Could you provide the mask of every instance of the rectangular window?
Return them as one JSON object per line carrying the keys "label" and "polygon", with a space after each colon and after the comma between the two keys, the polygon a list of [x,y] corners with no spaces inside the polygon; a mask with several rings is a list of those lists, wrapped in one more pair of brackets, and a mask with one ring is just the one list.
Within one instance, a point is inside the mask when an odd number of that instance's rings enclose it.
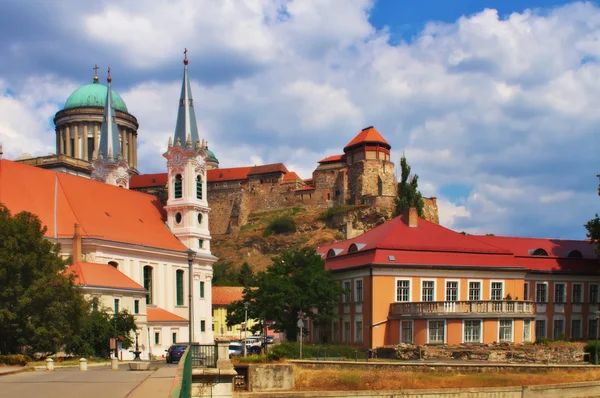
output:
{"label": "rectangular window", "polygon": [[362,343],[363,338],[362,333],[363,335],[363,325],[362,321],[356,321],[355,341],[357,343]]}
{"label": "rectangular window", "polygon": [[198,241],[198,246],[201,250],[203,247],[203,241],[204,240],[200,239]]}
{"label": "rectangular window", "polygon": [[464,320],[464,343],[480,343],[482,334],[481,333],[481,320]]}
{"label": "rectangular window", "polygon": [[396,301],[399,302],[409,302],[410,300],[410,280],[397,280],[397,284]]}
{"label": "rectangular window", "polygon": [[502,320],[502,318],[499,322],[499,340],[502,342],[512,342],[512,333],[513,321],[511,320]]}
{"label": "rectangular window", "polygon": [[555,283],[554,286],[554,303],[558,304],[562,304],[565,303],[566,295],[566,287],[564,283]]}
{"label": "rectangular window", "polygon": [[211,328],[212,332],[216,331],[215,330],[215,323],[212,323]]}
{"label": "rectangular window", "polygon": [[523,340],[525,342],[530,342],[531,340],[531,320],[527,319],[524,320]]}
{"label": "rectangular window", "polygon": [[355,280],[355,301],[358,302],[362,302],[363,300],[363,281],[362,279],[359,279]]}
{"label": "rectangular window", "polygon": [[581,326],[582,323],[580,319],[572,319],[571,322],[571,338],[574,339],[581,339],[582,337],[582,331]]}
{"label": "rectangular window", "polygon": [[118,299],[114,299],[114,313],[118,313],[119,312],[119,308],[120,300]]}
{"label": "rectangular window", "polygon": [[184,271],[182,270],[177,270],[176,273],[176,305],[179,306],[183,306],[184,304]]}
{"label": "rectangular window", "polygon": [[536,319],[535,322],[535,327],[536,339],[539,338],[546,338],[546,320],[540,319]]}
{"label": "rectangular window", "polygon": [[434,295],[435,291],[435,282],[433,281],[422,281],[422,301],[426,302],[435,301]]}
{"label": "rectangular window", "polygon": [[502,300],[503,296],[503,282],[492,282],[491,285],[491,300]]}
{"label": "rectangular window", "polygon": [[232,326],[227,325],[229,326],[227,326],[227,331],[230,332],[232,331]]}
{"label": "rectangular window", "polygon": [[473,301],[477,301],[481,300],[481,282],[477,281],[470,281],[469,284],[469,300]]}
{"label": "rectangular window", "polygon": [[350,332],[351,334],[350,326],[351,328],[350,323],[349,321],[345,321],[344,324],[344,342],[349,343],[350,341]]}
{"label": "rectangular window", "polygon": [[572,302],[576,304],[581,304],[583,301],[583,285],[580,283],[576,284],[573,284],[572,287],[573,291],[572,298]]}
{"label": "rectangular window", "polygon": [[154,343],[155,345],[159,345],[160,343],[160,334],[159,332],[155,332],[154,335]]}
{"label": "rectangular window", "polygon": [[589,319],[588,326],[588,339],[593,339],[597,337],[598,335],[597,327],[598,323],[599,322],[595,319]]}
{"label": "rectangular window", "polygon": [[94,298],[92,302],[92,311],[94,311],[94,312],[98,310],[98,299]]}
{"label": "rectangular window", "polygon": [[536,294],[535,301],[538,303],[546,303],[547,301],[547,283],[536,283]]}
{"label": "rectangular window", "polygon": [[429,320],[428,323],[429,329],[428,338],[428,342],[433,344],[437,343],[442,344],[445,342],[445,321],[441,320]]}
{"label": "rectangular window", "polygon": [[134,314],[139,314],[140,312],[139,308],[139,304],[140,300],[134,300]]}
{"label": "rectangular window", "polygon": [[205,326],[206,322],[205,320],[201,320],[200,323],[200,330],[201,332],[205,332]]}
{"label": "rectangular window", "polygon": [[144,266],[143,271],[143,277],[144,287],[148,292],[146,298],[146,304],[152,304],[153,294],[153,268],[149,266]]}
{"label": "rectangular window", "polygon": [[530,283],[526,282],[524,284],[524,300],[528,301],[529,299],[529,284]]}
{"label": "rectangular window", "polygon": [[401,342],[404,343],[409,344],[413,344],[413,321],[409,320],[408,321],[404,320],[406,321],[402,321],[401,330]]}
{"label": "rectangular window", "polygon": [[200,290],[199,295],[200,298],[205,298],[205,282],[203,281],[201,281],[199,285]]}
{"label": "rectangular window", "polygon": [[457,301],[458,299],[458,281],[447,281],[446,284],[446,301]]}
{"label": "rectangular window", "polygon": [[598,284],[590,284],[590,288],[589,303],[593,304],[597,304],[598,302]]}
{"label": "rectangular window", "polygon": [[553,323],[553,339],[558,340],[556,339],[564,338],[565,326],[565,321],[562,319],[555,319]]}
{"label": "rectangular window", "polygon": [[177,341],[177,334],[178,333],[174,332],[172,334],[172,344],[175,344]]}
{"label": "rectangular window", "polygon": [[343,298],[343,302],[345,303],[349,303],[351,300],[351,282],[349,281],[344,281],[343,284],[344,293]]}

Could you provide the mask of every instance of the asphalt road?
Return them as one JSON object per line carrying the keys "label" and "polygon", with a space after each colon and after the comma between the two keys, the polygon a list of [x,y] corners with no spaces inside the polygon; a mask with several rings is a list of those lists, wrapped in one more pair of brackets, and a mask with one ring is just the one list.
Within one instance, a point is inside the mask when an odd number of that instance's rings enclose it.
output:
{"label": "asphalt road", "polygon": [[[43,370],[0,376],[0,398],[11,397],[35,398],[39,397],[48,398],[77,398],[81,397],[90,398],[123,398],[149,377],[154,372],[146,371],[129,371],[128,364],[122,364],[118,371],[114,370],[107,366],[97,367],[89,367],[87,371],[80,371],[76,368],[63,368],[50,372]],[[176,367],[176,365],[160,365],[163,366]]]}

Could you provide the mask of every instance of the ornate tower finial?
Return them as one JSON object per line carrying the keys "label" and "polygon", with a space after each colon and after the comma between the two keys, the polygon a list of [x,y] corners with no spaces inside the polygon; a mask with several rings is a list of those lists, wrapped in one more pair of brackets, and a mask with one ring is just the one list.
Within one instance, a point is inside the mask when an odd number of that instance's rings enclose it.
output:
{"label": "ornate tower finial", "polygon": [[184,65],[188,65],[188,61],[187,54],[188,51],[187,48],[185,48],[184,53],[184,62],[183,60]]}
{"label": "ornate tower finial", "polygon": [[0,143],[0,160],[2,159],[3,151],[3,145],[4,144]]}
{"label": "ornate tower finial", "polygon": [[193,100],[190,81],[188,75],[188,66],[187,49],[185,49],[184,68],[183,79],[176,124],[174,137],[173,141],[176,146],[179,141],[183,145],[187,144],[188,139],[191,134],[191,146],[194,147],[199,138],[196,118],[193,104]]}
{"label": "ornate tower finial", "polygon": [[96,63],[93,69],[94,71],[94,76],[93,83],[98,83],[99,81],[98,74],[98,70],[99,68],[97,64]]}
{"label": "ornate tower finial", "polygon": [[112,82],[112,78],[110,72],[110,67],[108,67],[108,71],[107,82],[110,83]]}

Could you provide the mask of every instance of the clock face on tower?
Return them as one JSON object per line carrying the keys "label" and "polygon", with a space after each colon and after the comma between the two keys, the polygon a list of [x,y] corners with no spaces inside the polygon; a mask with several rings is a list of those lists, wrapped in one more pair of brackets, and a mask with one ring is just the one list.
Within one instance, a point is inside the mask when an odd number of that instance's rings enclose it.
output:
{"label": "clock face on tower", "polygon": [[182,160],[182,156],[180,152],[176,152],[173,156],[173,163],[177,165],[180,165]]}

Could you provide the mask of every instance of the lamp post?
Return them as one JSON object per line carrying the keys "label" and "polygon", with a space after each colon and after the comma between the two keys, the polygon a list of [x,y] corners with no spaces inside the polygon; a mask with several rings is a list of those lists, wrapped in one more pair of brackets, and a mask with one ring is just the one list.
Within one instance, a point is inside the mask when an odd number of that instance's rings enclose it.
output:
{"label": "lamp post", "polygon": [[298,321],[297,325],[300,329],[300,347],[299,352],[300,360],[302,360],[302,348],[303,338],[304,318],[304,314],[302,310],[301,309],[298,313]]}
{"label": "lamp post", "polygon": [[250,303],[248,302],[244,302],[245,315],[244,330],[244,345],[243,343],[244,356],[247,356],[247,340],[246,342],[247,334],[247,330],[248,308]]}
{"label": "lamp post", "polygon": [[186,252],[188,261],[188,265],[189,269],[188,274],[188,298],[189,320],[189,332],[188,341],[191,346],[193,339],[193,301],[192,297],[193,285],[193,261],[196,255],[196,252],[190,248]]}

